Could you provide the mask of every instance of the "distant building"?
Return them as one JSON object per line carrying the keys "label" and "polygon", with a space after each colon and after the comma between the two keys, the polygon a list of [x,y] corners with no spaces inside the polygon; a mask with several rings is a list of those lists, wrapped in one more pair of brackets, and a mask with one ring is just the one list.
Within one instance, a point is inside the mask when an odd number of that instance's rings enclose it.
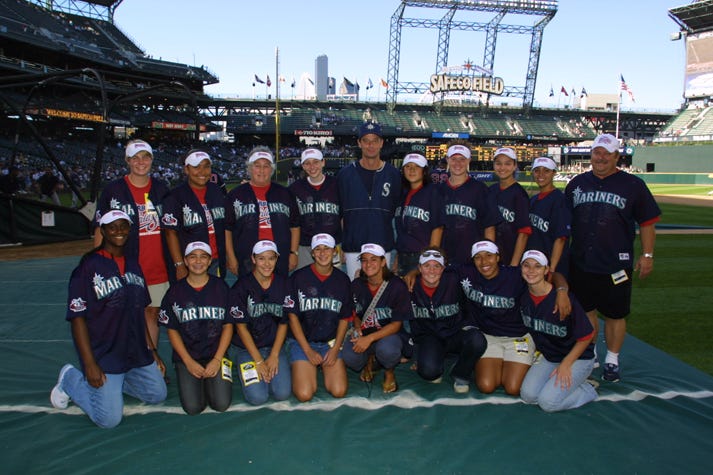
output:
{"label": "distant building", "polygon": [[310,77],[309,73],[305,72],[300,76],[300,78],[298,82],[295,93],[295,98],[299,100],[315,100],[316,96],[316,89],[314,81]]}
{"label": "distant building", "polygon": [[315,86],[316,96],[318,100],[326,100],[327,95],[334,92],[329,90],[328,58],[326,55],[319,55],[315,61]]}
{"label": "distant building", "polygon": [[618,98],[618,94],[598,94],[592,93],[579,98],[579,108],[582,110],[615,112],[617,110]]}

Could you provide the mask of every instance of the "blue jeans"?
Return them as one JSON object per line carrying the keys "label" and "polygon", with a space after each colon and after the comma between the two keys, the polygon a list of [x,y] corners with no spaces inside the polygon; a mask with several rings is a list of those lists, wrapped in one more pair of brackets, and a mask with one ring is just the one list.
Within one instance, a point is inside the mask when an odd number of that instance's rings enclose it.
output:
{"label": "blue jeans", "polygon": [[95,388],[89,384],[80,370],[76,368],[69,369],[65,374],[61,383],[61,389],[68,394],[72,401],[83,410],[96,425],[103,428],[112,428],[118,425],[121,421],[123,413],[123,392],[148,404],[157,404],[163,402],[167,395],[167,387],[155,361],[149,365],[131,369],[125,373],[117,374],[106,374],[106,382],[99,388]]}
{"label": "blue jeans", "polygon": [[[238,376],[241,382],[245,399],[250,405],[261,405],[267,402],[270,395],[272,395],[273,399],[279,401],[288,399],[292,390],[291,375],[291,371],[287,356],[283,348],[280,352],[278,358],[278,371],[269,384],[261,380],[246,387],[240,374],[240,364],[254,360],[246,349],[238,348],[236,356]],[[263,347],[258,349],[264,359],[268,357],[271,351],[272,347]]]}
{"label": "blue jeans", "polygon": [[471,380],[476,362],[485,351],[487,347],[487,342],[483,334],[475,328],[461,329],[461,330],[450,338],[445,339],[435,335],[423,335],[416,338],[416,354],[418,374],[425,380],[432,381],[441,377],[444,371],[445,358],[447,354],[457,354],[457,360],[451,372],[453,378],[462,382],[467,382]]}
{"label": "blue jeans", "polygon": [[355,371],[359,371],[366,365],[369,355],[374,354],[379,364],[386,369],[392,369],[396,367],[400,361],[402,344],[401,339],[397,333],[378,340],[369,346],[367,350],[362,353],[358,353],[354,352],[352,341],[346,341],[343,346],[342,356],[346,366]]}
{"label": "blue jeans", "polygon": [[[176,373],[178,382],[179,396],[182,407],[187,414],[194,415],[201,413],[208,405],[214,410],[218,412],[224,412],[229,408],[232,402],[232,382],[222,378],[222,367],[214,377],[210,378],[200,379],[193,376],[188,370],[186,366],[183,362],[175,362],[174,366]],[[199,360],[198,362],[205,367],[210,360]]]}
{"label": "blue jeans", "polygon": [[537,404],[546,412],[552,412],[576,408],[594,400],[597,396],[596,389],[585,381],[593,369],[594,359],[586,360],[578,359],[572,366],[572,382],[569,389],[562,389],[559,384],[555,384],[555,376],[550,376],[559,363],[550,362],[542,356],[529,369],[522,384],[520,392],[521,399],[526,403]]}

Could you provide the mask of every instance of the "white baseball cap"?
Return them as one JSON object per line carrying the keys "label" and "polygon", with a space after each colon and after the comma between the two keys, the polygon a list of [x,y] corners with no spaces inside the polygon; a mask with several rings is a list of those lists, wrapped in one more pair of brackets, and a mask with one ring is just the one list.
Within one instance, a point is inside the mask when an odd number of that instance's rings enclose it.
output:
{"label": "white baseball cap", "polygon": [[207,243],[200,241],[195,241],[188,244],[185,249],[184,256],[187,256],[193,252],[197,250],[202,251],[206,253],[210,256],[212,256],[212,252],[211,248]]}
{"label": "white baseball cap", "polygon": [[301,157],[301,164],[304,164],[305,161],[311,159],[320,160],[324,160],[323,154],[320,150],[313,148],[307,148],[302,152]]}
{"label": "white baseball cap", "polygon": [[429,249],[421,253],[419,257],[419,265],[423,265],[429,261],[433,261],[437,262],[443,266],[445,265],[445,259],[442,253],[436,250]]}
{"label": "white baseball cap", "polygon": [[127,220],[130,224],[132,221],[128,214],[120,210],[110,210],[101,217],[99,221],[99,225],[105,225],[113,222],[117,220],[122,219]]}
{"label": "white baseball cap", "polygon": [[255,162],[260,159],[264,159],[268,160],[271,164],[274,164],[274,158],[272,154],[272,153],[265,151],[257,151],[250,155],[247,162],[249,164],[251,164]]}
{"label": "white baseball cap", "polygon": [[413,163],[422,168],[427,167],[427,162],[426,158],[422,155],[417,153],[410,153],[405,156],[403,161],[402,166],[403,167],[410,163]]}
{"label": "white baseball cap", "polygon": [[504,155],[510,158],[515,161],[517,161],[517,157],[515,152],[512,148],[506,147],[501,147],[496,150],[493,157],[496,158],[500,155]]}
{"label": "white baseball cap", "polygon": [[491,241],[483,240],[484,241],[479,241],[473,244],[471,250],[471,257],[475,257],[478,253],[483,252],[488,252],[494,254],[499,254],[499,250],[496,244]]}
{"label": "white baseball cap", "polygon": [[187,156],[184,161],[184,165],[189,165],[194,167],[199,166],[202,161],[207,159],[211,164],[212,162],[210,157],[206,152],[200,151],[195,151]]}
{"label": "white baseball cap", "polygon": [[611,134],[601,134],[595,138],[591,148],[602,147],[606,149],[610,153],[614,152],[619,150],[620,144],[619,140]]}
{"label": "white baseball cap", "polygon": [[538,167],[542,167],[546,168],[550,170],[556,170],[556,164],[552,158],[548,157],[538,157],[533,161],[532,168],[533,170]]}
{"label": "white baseball cap", "polygon": [[336,244],[335,239],[329,234],[325,233],[321,233],[313,236],[311,240],[311,249],[315,249],[318,246],[323,245],[330,248],[335,248]]}
{"label": "white baseball cap", "polygon": [[548,266],[548,260],[544,253],[540,251],[536,250],[527,250],[523,255],[520,262],[523,263],[527,259],[532,259],[544,266]]}
{"label": "white baseball cap", "polygon": [[151,147],[146,141],[138,140],[128,144],[126,147],[125,158],[131,158],[141,151],[145,151],[149,153],[153,159],[153,152]]}
{"label": "white baseball cap", "polygon": [[279,253],[276,245],[273,241],[269,240],[261,240],[254,244],[252,251],[252,254],[257,255],[267,251],[274,251],[279,257]]}
{"label": "white baseball cap", "polygon": [[447,151],[447,157],[450,158],[455,155],[461,155],[468,159],[472,158],[471,157],[471,151],[469,147],[460,144],[456,144],[449,147]]}
{"label": "white baseball cap", "polygon": [[386,253],[383,247],[377,244],[373,243],[367,243],[362,245],[360,250],[359,257],[366,253],[368,253],[378,257],[384,257]]}

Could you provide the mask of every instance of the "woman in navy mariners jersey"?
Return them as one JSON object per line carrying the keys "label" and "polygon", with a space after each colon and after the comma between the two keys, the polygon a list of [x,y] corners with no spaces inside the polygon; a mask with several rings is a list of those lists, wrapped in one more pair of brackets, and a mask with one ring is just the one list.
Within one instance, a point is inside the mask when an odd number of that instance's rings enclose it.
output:
{"label": "woman in navy mariners jersey", "polygon": [[66,409],[71,399],[100,427],[111,428],[119,424],[122,418],[124,393],[150,404],[161,403],[166,397],[166,386],[156,361],[156,350],[146,346],[146,322],[143,309],[149,304],[149,296],[138,260],[124,255],[124,248],[130,234],[131,220],[124,211],[112,210],[103,214],[99,221],[100,231],[103,238],[100,246],[85,255],[73,272],[69,282],[67,319],[71,324],[73,340],[80,362],[81,370],[68,363],[61,369],[57,383],[51,392],[50,401],[56,409]]}
{"label": "woman in navy mariners jersey", "polygon": [[291,382],[290,369],[286,353],[283,348],[288,328],[288,312],[293,310],[294,302],[289,293],[289,285],[287,277],[274,273],[279,253],[275,243],[268,240],[260,240],[253,247],[252,254],[253,272],[242,277],[234,284],[229,296],[230,311],[234,318],[237,332],[232,339],[237,349],[236,361],[241,378],[244,396],[247,402],[254,405],[264,404],[271,394],[277,401],[289,398],[291,391]]}
{"label": "woman in navy mariners jersey", "polygon": [[228,270],[237,275],[243,275],[252,272],[252,248],[258,240],[270,240],[276,243],[279,253],[276,272],[285,276],[297,266],[300,234],[299,214],[294,196],[283,186],[270,180],[276,167],[273,155],[267,147],[257,147],[250,152],[247,162],[247,169],[250,180],[230,191],[225,201],[226,209],[226,243]]}
{"label": "woman in navy mariners jersey", "polygon": [[418,268],[419,274],[415,279],[411,293],[411,303],[414,318],[411,322],[411,331],[416,347],[418,374],[425,380],[436,383],[441,383],[447,353],[456,354],[457,360],[451,371],[454,382],[454,390],[458,393],[467,393],[475,364],[486,348],[487,343],[481,332],[473,326],[468,326],[462,303],[462,294],[458,281],[458,275],[452,270],[446,270],[445,254],[440,248],[430,247],[420,254]]}
{"label": "woman in navy mariners jersey", "polygon": [[431,184],[431,177],[428,171],[427,162],[424,156],[416,153],[411,153],[405,156],[402,165],[402,201],[395,215],[395,225],[397,237],[396,244],[397,255],[396,260],[392,268],[400,275],[404,275],[417,267],[420,251],[428,246],[440,246],[443,232],[443,204],[437,187]]}
{"label": "woman in navy mariners jersey", "polygon": [[211,246],[212,261],[209,273],[225,279],[226,256],[224,223],[225,219],[224,197],[218,186],[211,182],[211,157],[201,150],[190,150],[184,158],[184,172],[187,178],[186,182],[172,189],[164,202],[164,211],[161,221],[172,261],[168,268],[175,268],[175,279],[182,279],[188,274],[183,258],[183,252],[189,243],[198,241],[207,243]]}
{"label": "woman in navy mariners jersey", "polygon": [[594,330],[584,310],[575,298],[571,295],[572,313],[566,318],[562,318],[555,305],[557,290],[545,278],[549,270],[547,258],[541,251],[529,250],[522,257],[522,276],[528,286],[528,292],[521,297],[521,314],[523,322],[529,329],[541,355],[528,372],[521,387],[521,398],[528,403],[537,404],[548,413],[579,407],[595,399],[597,394],[594,386],[587,380],[594,366],[593,338]]}
{"label": "woman in navy mariners jersey", "polygon": [[532,232],[529,219],[529,198],[527,193],[521,185],[516,181],[515,174],[518,168],[517,161],[517,156],[514,150],[508,147],[500,147],[494,153],[493,165],[495,173],[499,181],[490,186],[489,193],[497,205],[503,220],[496,227],[496,241],[500,251],[501,263],[512,266],[518,266],[521,257],[526,248],[528,237]]}
{"label": "woman in navy mariners jersey", "polygon": [[[466,299],[467,314],[471,322],[484,333],[487,343],[487,349],[475,365],[475,380],[480,393],[491,393],[502,386],[507,394],[515,396],[519,395],[521,384],[532,362],[535,350],[534,342],[527,329],[522,322],[519,305],[521,296],[525,293],[526,285],[522,278],[519,267],[500,265],[499,248],[491,241],[483,240],[473,244],[471,251],[472,263],[458,268],[459,280]],[[569,304],[565,293],[560,293],[558,302],[565,315],[569,313]],[[566,283],[562,277],[558,275],[555,281],[566,289]]]}
{"label": "woman in navy mariners jersey", "polygon": [[291,334],[288,344],[292,373],[293,392],[299,401],[309,401],[317,390],[317,369],[322,368],[325,388],[334,397],[345,397],[348,387],[346,367],[341,356],[341,349],[349,324],[353,318],[353,310],[350,281],[346,274],[332,265],[336,245],[333,237],[327,234],[318,234],[313,236],[311,244],[314,263],[296,271],[290,276],[291,290],[290,294],[295,301],[293,310],[288,314]]}
{"label": "woman in navy mariners jersey", "polygon": [[[161,301],[169,286],[169,278],[166,260],[170,258],[161,233],[160,217],[162,212],[162,202],[170,190],[162,180],[151,177],[153,151],[150,145],[142,140],[131,140],[126,144],[125,159],[130,172],[126,175],[107,184],[97,202],[94,239],[96,247],[101,243],[102,237],[98,224],[103,214],[112,209],[118,209],[124,211],[137,222],[137,226],[132,226],[130,237],[125,248],[125,255],[130,256],[137,256],[146,280],[151,300],[145,311],[150,340],[149,347],[156,347],[159,339],[158,315]],[[159,366],[165,371],[162,361]]]}
{"label": "woman in navy mariners jersey", "polygon": [[527,250],[538,250],[549,256],[550,268],[565,276],[569,275],[569,240],[571,229],[571,210],[568,208],[566,198],[563,192],[555,187],[553,182],[556,171],[556,163],[550,157],[538,157],[532,163],[532,174],[539,188],[539,193],[532,197],[530,203],[530,218],[532,233],[527,243]]}
{"label": "woman in navy mariners jersey", "polygon": [[467,144],[456,142],[449,146],[447,153],[448,164],[450,175],[448,180],[440,185],[444,207],[444,223],[443,242],[442,246],[453,264],[461,264],[469,262],[469,245],[474,241],[485,239],[495,240],[495,227],[501,219],[495,204],[488,194],[488,190],[486,185],[469,176],[469,167],[471,159],[471,150]]}
{"label": "woman in navy mariners jersey", "polygon": [[361,371],[361,380],[367,382],[373,381],[373,359],[384,369],[384,378],[382,389],[384,393],[395,392],[398,388],[394,371],[401,358],[402,342],[398,334],[404,320],[410,320],[412,314],[409,302],[409,294],[406,285],[388,269],[383,247],[373,243],[362,244],[360,255],[361,269],[360,276],[352,282],[352,291],[356,314],[350,340],[344,344],[343,357],[347,366],[356,371]]}
{"label": "woman in navy mariners jersey", "polygon": [[187,244],[184,255],[184,261],[188,276],[172,284],[162,302],[159,320],[166,328],[173,350],[173,360],[178,382],[179,395],[184,411],[190,415],[200,414],[208,405],[218,412],[226,411],[232,400],[232,380],[229,363],[223,360],[230,343],[233,332],[232,317],[227,313],[228,288],[223,280],[208,273],[211,262],[211,248],[207,243],[198,241]]}
{"label": "woman in navy mariners jersey", "polygon": [[290,185],[289,189],[295,197],[300,217],[300,232],[299,251],[297,268],[302,268],[312,263],[310,243],[313,236],[319,233],[326,233],[333,236],[338,246],[341,242],[342,231],[341,226],[341,211],[336,177],[323,174],[325,163],[322,151],[314,148],[306,148],[301,155],[301,165],[306,175],[305,177],[296,181]]}

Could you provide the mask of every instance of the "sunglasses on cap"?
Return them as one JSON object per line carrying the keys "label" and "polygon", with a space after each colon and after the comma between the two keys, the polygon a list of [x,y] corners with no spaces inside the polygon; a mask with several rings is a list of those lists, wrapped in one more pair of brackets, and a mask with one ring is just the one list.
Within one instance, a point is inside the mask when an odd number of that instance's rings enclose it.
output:
{"label": "sunglasses on cap", "polygon": [[441,258],[443,257],[441,253],[437,251],[433,250],[429,250],[424,252],[420,255],[423,257],[430,257]]}

